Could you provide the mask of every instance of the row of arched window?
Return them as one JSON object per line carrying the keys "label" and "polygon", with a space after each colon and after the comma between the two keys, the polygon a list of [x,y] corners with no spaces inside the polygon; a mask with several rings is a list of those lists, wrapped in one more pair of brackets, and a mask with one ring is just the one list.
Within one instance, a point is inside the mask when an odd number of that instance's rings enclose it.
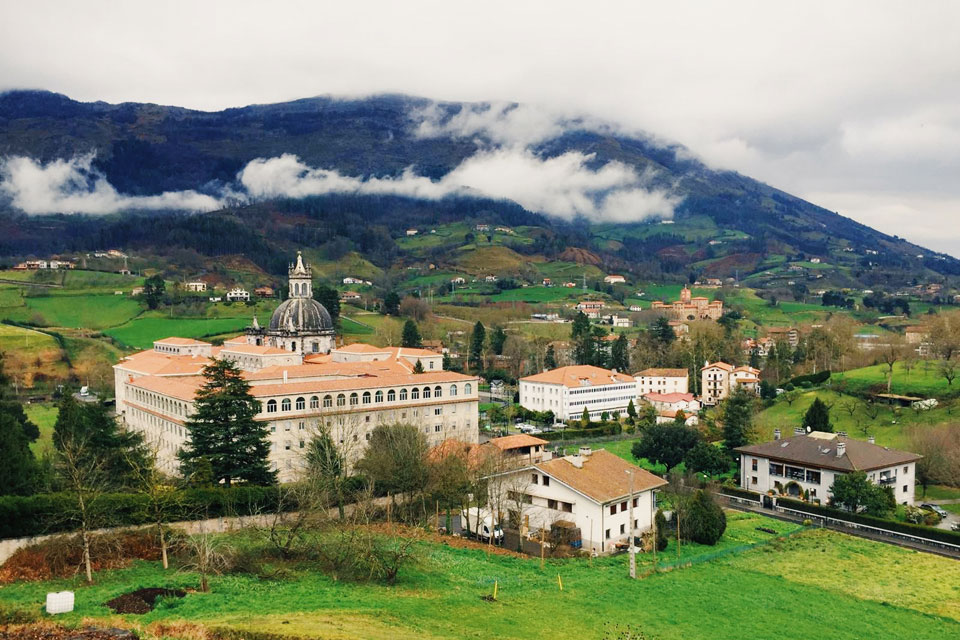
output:
{"label": "row of arched window", "polygon": [[[393,389],[388,390],[385,395],[382,390],[378,390],[372,394],[368,391],[359,394],[355,392],[348,394],[340,393],[335,396],[328,394],[321,398],[315,395],[309,398],[309,408],[312,409],[325,408],[365,405],[401,401],[437,398],[442,397],[443,389],[439,385],[432,388],[428,386],[424,387],[402,388],[398,392]],[[302,396],[292,400],[286,397],[278,403],[276,399],[270,399],[265,403],[266,413],[288,412],[294,409],[301,411],[306,410],[308,400]],[[458,395],[458,386],[454,384],[448,388],[449,396],[454,397]],[[471,383],[465,383],[463,390],[465,395],[469,395],[473,392]]]}
{"label": "row of arched window", "polygon": [[183,416],[187,416],[187,403],[174,400],[159,394],[132,387],[127,387],[128,397],[132,393],[134,401],[154,407],[167,414]]}

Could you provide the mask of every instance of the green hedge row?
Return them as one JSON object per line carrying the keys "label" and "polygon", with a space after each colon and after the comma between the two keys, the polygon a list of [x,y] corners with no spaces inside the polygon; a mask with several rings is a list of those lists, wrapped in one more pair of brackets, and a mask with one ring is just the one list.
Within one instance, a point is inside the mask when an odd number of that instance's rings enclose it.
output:
{"label": "green hedge row", "polygon": [[830,370],[825,370],[818,373],[798,376],[791,379],[788,384],[792,384],[795,387],[803,386],[801,385],[806,382],[812,385],[822,384],[830,378],[831,374]]}
{"label": "green hedge row", "polygon": [[[230,516],[240,516],[276,510],[280,502],[279,487],[240,486],[227,489],[223,488],[189,489],[176,492],[170,496],[170,520],[175,521]],[[28,496],[0,496],[0,538],[15,538],[76,530],[77,522],[71,515],[75,509],[75,504],[70,495],[61,493]],[[101,495],[94,504],[98,526],[106,527],[145,524],[149,522],[146,497],[141,494],[112,493]]]}
{"label": "green hedge row", "polygon": [[751,491],[739,488],[731,487],[720,487],[720,493],[756,501],[761,502],[761,494]]}
{"label": "green hedge row", "polygon": [[784,507],[804,512],[890,530],[922,538],[953,544],[960,545],[960,533],[947,530],[934,528],[861,514],[857,514],[833,508],[815,505],[800,501],[784,498],[777,498],[777,504]]}
{"label": "green hedge row", "polygon": [[622,431],[622,427],[614,422],[601,427],[588,429],[566,429],[561,431],[545,432],[534,436],[549,441],[583,439],[615,435],[619,435]]}

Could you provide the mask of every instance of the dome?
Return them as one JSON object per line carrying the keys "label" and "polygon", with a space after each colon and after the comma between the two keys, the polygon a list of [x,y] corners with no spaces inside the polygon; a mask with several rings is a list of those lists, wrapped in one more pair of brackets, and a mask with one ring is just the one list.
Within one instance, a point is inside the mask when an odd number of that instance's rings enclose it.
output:
{"label": "dome", "polygon": [[283,331],[292,329],[296,331],[311,334],[315,333],[334,332],[334,327],[330,314],[322,304],[310,298],[291,298],[280,304],[271,317],[269,325],[269,331]]}

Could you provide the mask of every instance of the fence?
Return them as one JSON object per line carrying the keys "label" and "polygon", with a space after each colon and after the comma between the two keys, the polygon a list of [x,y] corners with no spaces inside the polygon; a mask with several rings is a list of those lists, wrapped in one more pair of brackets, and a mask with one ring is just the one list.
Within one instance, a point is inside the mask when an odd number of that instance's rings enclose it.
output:
{"label": "fence", "polygon": [[711,552],[701,554],[687,558],[682,558],[668,562],[658,562],[656,573],[664,572],[708,562],[728,555],[741,553],[749,550],[768,545],[776,541],[785,539],[807,530],[809,527],[801,526],[788,532],[774,535],[769,539]]}

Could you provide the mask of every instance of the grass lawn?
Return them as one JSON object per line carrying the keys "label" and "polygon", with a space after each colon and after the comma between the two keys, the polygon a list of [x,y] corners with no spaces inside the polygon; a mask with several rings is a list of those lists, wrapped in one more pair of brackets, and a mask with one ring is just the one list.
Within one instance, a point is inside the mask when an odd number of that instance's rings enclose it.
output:
{"label": "grass lawn", "polygon": [[201,338],[221,334],[241,331],[251,323],[250,316],[242,316],[226,318],[176,318],[149,316],[135,319],[121,326],[109,329],[104,332],[126,346],[142,349],[151,348],[155,340],[173,336],[189,338]]}
{"label": "grass lawn", "polygon": [[[477,548],[463,549],[436,543],[420,543],[420,562],[403,573],[394,587],[334,581],[320,572],[297,569],[287,579],[263,580],[242,574],[213,578],[210,594],[192,593],[182,600],[168,601],[144,616],[125,616],[129,622],[141,623],[190,621],[245,630],[340,639],[353,638],[401,639],[412,638],[622,638],[611,625],[627,624],[656,639],[812,638],[946,638],[960,635],[960,565],[954,561],[829,532],[814,531],[700,564],[631,582],[626,576],[626,555],[588,560],[551,561],[541,570],[538,560],[491,555]],[[197,575],[171,570],[165,573],[155,564],[137,563],[129,569],[98,573],[96,585],[85,587],[77,579],[0,586],[0,598],[13,605],[38,608],[49,590],[76,589],[76,610],[60,619],[77,624],[85,618],[113,618],[102,602],[135,588],[150,586],[196,586]],[[720,549],[771,539],[758,525],[785,532],[791,525],[759,516],[732,513]],[[717,548],[683,545],[684,558],[716,553]],[[497,581],[498,601],[484,601]],[[676,550],[672,543],[660,560],[674,558]],[[639,556],[641,573],[652,558]]]}
{"label": "grass lawn", "polygon": [[935,485],[927,488],[926,498],[933,500],[942,500],[955,499],[960,500],[960,488]]}
{"label": "grass lawn", "polygon": [[27,415],[30,420],[39,427],[40,432],[40,436],[37,441],[31,444],[31,448],[34,454],[38,455],[47,450],[52,450],[52,437],[54,425],[56,421],[58,413],[58,407],[51,403],[37,403],[35,404],[29,404],[24,407]]}
{"label": "grass lawn", "polygon": [[569,298],[579,298],[582,294],[581,290],[562,287],[554,287],[530,286],[521,288],[506,290],[488,298],[493,301],[519,301],[535,303],[542,302],[552,302],[562,300]]}
{"label": "grass lawn", "polygon": [[375,330],[372,326],[355,321],[350,318],[341,315],[340,321],[343,334],[360,335],[374,334]]}
{"label": "grass lawn", "polygon": [[[915,395],[923,397],[941,397],[960,390],[960,381],[955,381],[955,385],[948,385],[946,379],[939,375],[936,363],[920,361],[908,373],[903,367],[903,363],[899,362],[894,365],[891,393],[906,395]],[[880,364],[835,374],[833,377],[834,383],[842,382],[852,389],[859,390],[867,390],[874,388],[881,392],[886,392],[887,366]]]}
{"label": "grass lawn", "polygon": [[31,320],[36,315],[41,315],[47,326],[56,327],[98,329],[115,327],[131,320],[142,312],[139,302],[128,297],[108,295],[78,295],[74,296],[60,295],[58,296],[32,297],[25,298],[26,308],[21,312],[27,316],[19,319]]}

